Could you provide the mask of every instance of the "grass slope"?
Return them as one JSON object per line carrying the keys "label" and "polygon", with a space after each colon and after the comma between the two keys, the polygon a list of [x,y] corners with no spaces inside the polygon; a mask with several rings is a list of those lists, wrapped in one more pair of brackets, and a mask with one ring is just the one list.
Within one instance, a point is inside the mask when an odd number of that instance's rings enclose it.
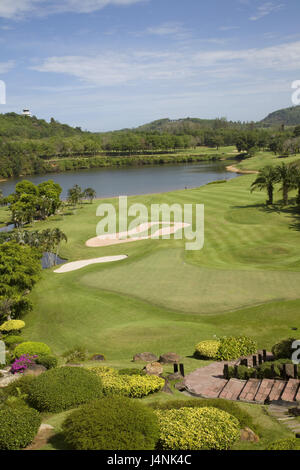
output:
{"label": "grass slope", "polygon": [[300,327],[299,273],[300,267],[298,218],[291,207],[282,212],[265,210],[263,203],[265,194],[257,192],[250,194],[249,187],[255,176],[246,175],[222,184],[212,184],[198,189],[129,198],[130,202],[157,203],[205,203],[205,248],[197,253],[184,251],[184,241],[172,240],[150,240],[102,248],[87,248],[83,242],[95,235],[97,203],[84,205],[72,215],[59,216],[40,224],[35,224],[35,228],[59,227],[67,233],[70,242],[62,249],[61,256],[74,260],[119,254],[129,254],[128,260],[110,265],[94,265],[71,273],[58,275],[48,270],[31,295],[35,308],[26,318],[27,327],[24,334],[30,339],[44,341],[59,353],[77,344],[85,345],[92,352],[104,353],[110,360],[129,361],[133,354],[145,350],[161,353],[172,349],[185,356],[192,354],[195,343],[214,335],[235,334],[247,334],[256,338],[261,346],[270,347],[277,340],[291,335],[291,327]]}

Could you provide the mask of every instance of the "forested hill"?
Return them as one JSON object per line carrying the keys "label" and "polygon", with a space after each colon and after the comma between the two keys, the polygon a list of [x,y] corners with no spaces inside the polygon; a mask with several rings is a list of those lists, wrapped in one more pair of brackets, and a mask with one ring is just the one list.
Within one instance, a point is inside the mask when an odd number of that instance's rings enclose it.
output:
{"label": "forested hill", "polygon": [[278,110],[270,114],[264,119],[261,122],[261,124],[269,126],[279,126],[277,125],[295,126],[300,125],[300,106],[296,106],[279,110]]}
{"label": "forested hill", "polygon": [[0,138],[6,138],[15,140],[18,139],[37,139],[51,137],[69,137],[84,134],[80,128],[74,128],[64,124],[62,124],[52,118],[49,123],[42,119],[20,115],[15,113],[9,113],[5,114],[0,114]]}
{"label": "forested hill", "polygon": [[237,129],[249,126],[253,126],[253,123],[245,123],[229,121],[225,118],[208,119],[192,118],[189,117],[184,119],[172,120],[168,118],[158,120],[145,124],[134,129],[135,132],[157,132],[161,133],[182,134],[188,134],[193,135],[193,133],[200,129],[216,129],[233,128]]}

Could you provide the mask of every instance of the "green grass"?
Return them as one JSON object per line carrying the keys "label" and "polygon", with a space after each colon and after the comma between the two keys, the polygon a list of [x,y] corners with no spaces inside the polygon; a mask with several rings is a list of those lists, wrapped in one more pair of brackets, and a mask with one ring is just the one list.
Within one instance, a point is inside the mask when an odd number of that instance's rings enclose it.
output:
{"label": "green grass", "polygon": [[266,210],[264,193],[256,192],[250,195],[249,188],[255,174],[239,177],[224,184],[208,185],[198,189],[135,197],[130,197],[130,202],[157,203],[205,203],[205,245],[203,250],[194,252],[184,250],[184,240],[149,240],[102,248],[86,248],[85,241],[95,235],[97,202],[77,208],[74,215],[56,216],[43,223],[35,224],[35,228],[59,227],[67,233],[69,241],[61,250],[61,256],[73,260],[127,253],[128,260],[106,265],[95,265],[67,274],[54,274],[51,269],[44,273],[31,295],[35,309],[25,318],[27,326],[24,333],[27,339],[46,341],[58,354],[77,344],[86,346],[91,353],[104,353],[109,360],[130,361],[135,353],[148,350],[158,354],[172,350],[186,357],[193,354],[194,346],[198,341],[226,334],[247,334],[256,338],[260,347],[270,347],[274,342],[291,334],[291,327],[300,327],[299,311],[300,307],[299,283],[300,279],[299,233],[297,215],[292,208]]}
{"label": "green grass", "polygon": [[272,153],[264,151],[260,151],[253,157],[249,159],[244,160],[235,166],[241,169],[246,170],[259,170],[265,166],[268,165],[272,166],[281,164],[283,162],[287,164],[300,161],[300,154],[295,155],[285,158],[279,158],[279,156]]}

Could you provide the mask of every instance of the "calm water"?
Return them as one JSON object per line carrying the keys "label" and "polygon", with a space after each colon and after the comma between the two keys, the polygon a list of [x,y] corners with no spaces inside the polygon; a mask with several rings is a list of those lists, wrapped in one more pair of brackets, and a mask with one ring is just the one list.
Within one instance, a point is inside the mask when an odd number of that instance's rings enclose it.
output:
{"label": "calm water", "polygon": [[[109,197],[121,195],[133,195],[164,192],[179,189],[199,187],[213,181],[226,179],[227,180],[236,177],[235,173],[227,172],[225,166],[231,164],[228,162],[202,162],[195,164],[164,165],[118,168],[109,168],[86,170],[56,174],[47,174],[40,176],[24,177],[36,184],[51,179],[60,184],[63,190],[62,198],[66,198],[68,189],[77,183],[83,189],[89,187],[95,188],[98,197]],[[25,178],[17,178],[4,182],[0,183],[0,188],[5,196],[13,192],[16,183]]]}

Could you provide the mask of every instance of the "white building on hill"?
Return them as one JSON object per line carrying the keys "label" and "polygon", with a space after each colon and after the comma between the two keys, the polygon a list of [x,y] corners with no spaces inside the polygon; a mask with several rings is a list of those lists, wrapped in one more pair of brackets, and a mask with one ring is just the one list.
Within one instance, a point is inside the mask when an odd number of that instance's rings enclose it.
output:
{"label": "white building on hill", "polygon": [[23,111],[22,115],[31,117],[32,115],[29,109],[23,109]]}

